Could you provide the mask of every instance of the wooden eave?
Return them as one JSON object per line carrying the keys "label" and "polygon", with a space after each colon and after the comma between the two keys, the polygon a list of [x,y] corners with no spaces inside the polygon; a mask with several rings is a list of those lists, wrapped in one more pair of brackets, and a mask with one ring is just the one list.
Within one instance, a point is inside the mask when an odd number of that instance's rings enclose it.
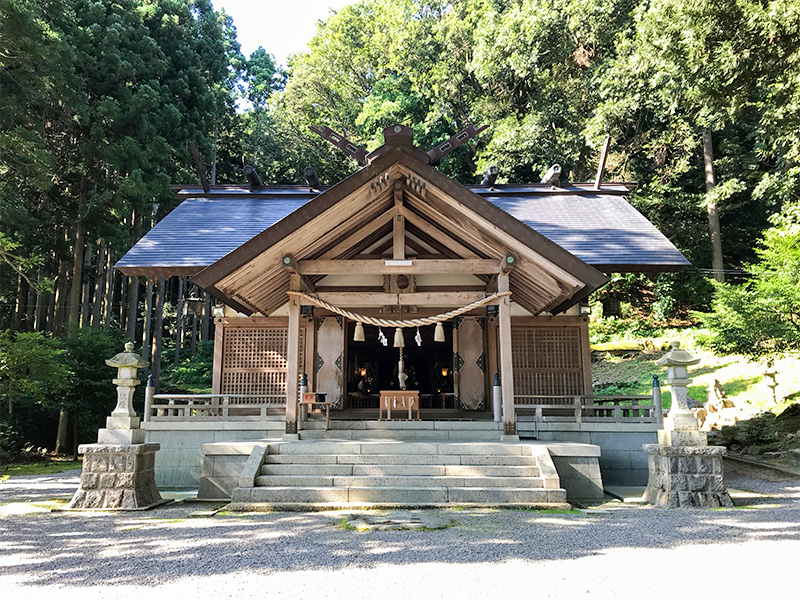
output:
{"label": "wooden eave", "polygon": [[[391,234],[392,217],[400,213],[418,240],[450,258],[500,263],[510,251],[518,259],[509,276],[513,300],[534,314],[569,301],[585,290],[587,294],[608,282],[608,277],[486,200],[424,163],[406,147],[398,146],[389,150],[367,166],[317,197],[196,275],[193,281],[213,294],[250,309],[242,312],[271,313],[285,303],[290,274],[281,261],[285,255],[292,255],[300,265],[309,260],[349,260],[370,248],[392,248],[384,239]],[[487,281],[497,270],[486,268],[482,278]],[[311,274],[321,279],[321,273],[316,271]]]}

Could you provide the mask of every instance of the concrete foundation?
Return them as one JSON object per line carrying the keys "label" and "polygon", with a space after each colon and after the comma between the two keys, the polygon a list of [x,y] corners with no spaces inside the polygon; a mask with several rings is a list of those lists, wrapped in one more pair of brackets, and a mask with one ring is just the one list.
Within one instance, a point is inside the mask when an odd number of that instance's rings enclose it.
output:
{"label": "concrete foundation", "polygon": [[648,457],[642,449],[643,445],[657,443],[657,433],[661,425],[654,423],[586,423],[562,422],[539,422],[521,417],[516,425],[522,439],[535,439],[545,442],[573,442],[598,446],[602,449],[598,460],[603,482],[610,485],[643,486],[648,483]]}

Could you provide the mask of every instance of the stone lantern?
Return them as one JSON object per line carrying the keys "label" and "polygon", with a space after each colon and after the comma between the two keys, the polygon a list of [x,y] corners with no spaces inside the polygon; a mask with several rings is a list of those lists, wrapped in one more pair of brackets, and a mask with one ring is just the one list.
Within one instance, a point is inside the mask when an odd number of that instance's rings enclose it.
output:
{"label": "stone lantern", "polygon": [[680,342],[673,341],[669,350],[664,356],[654,363],[658,366],[668,366],[668,371],[665,383],[671,387],[672,397],[672,404],[669,412],[663,423],[663,429],[659,431],[659,444],[671,446],[707,446],[707,435],[699,430],[698,423],[688,406],[688,386],[692,380],[688,376],[688,367],[699,363],[701,359],[693,357],[688,351],[680,348]]}
{"label": "stone lantern", "polygon": [[687,507],[729,507],[733,505],[724,483],[722,460],[727,448],[707,445],[707,434],[699,430],[698,424],[688,405],[688,384],[692,381],[688,376],[688,367],[697,364],[701,361],[682,348],[676,340],[668,351],[655,365],[668,367],[668,375],[665,383],[671,386],[672,405],[668,415],[664,420],[662,429],[658,431],[658,444],[644,444],[644,450],[648,456],[649,480],[644,496],[645,501],[664,508]]}
{"label": "stone lantern", "polygon": [[98,431],[98,443],[123,444],[139,444],[144,442],[145,432],[140,429],[140,419],[133,410],[133,397],[135,388],[140,382],[136,377],[137,370],[148,366],[148,362],[144,361],[141,356],[133,352],[134,344],[127,341],[124,351],[105,361],[108,366],[117,368],[117,377],[111,381],[117,386],[117,404],[111,414],[106,420],[106,428]]}
{"label": "stone lantern", "polygon": [[133,410],[132,402],[135,388],[140,382],[136,377],[137,370],[148,365],[139,355],[133,352],[133,343],[127,342],[124,351],[105,361],[108,366],[117,368],[117,377],[112,381],[117,387],[117,404],[106,422],[106,427],[98,431],[98,443],[79,445],[79,452],[84,455],[80,486],[68,506],[69,509],[96,509],[141,510],[165,504],[154,482],[155,456],[161,445],[154,443],[145,443],[145,431],[140,428],[140,419]]}

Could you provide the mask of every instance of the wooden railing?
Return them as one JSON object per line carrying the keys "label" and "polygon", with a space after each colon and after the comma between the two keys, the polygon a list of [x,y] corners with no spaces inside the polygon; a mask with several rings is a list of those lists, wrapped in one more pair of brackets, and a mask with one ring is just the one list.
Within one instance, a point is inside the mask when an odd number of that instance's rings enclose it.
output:
{"label": "wooden railing", "polygon": [[206,394],[192,395],[170,394],[146,394],[144,421],[185,421],[208,420],[237,420],[260,419],[266,417],[272,409],[285,409],[285,395]]}
{"label": "wooden railing", "polygon": [[654,396],[623,396],[619,395],[609,396],[587,395],[562,396],[542,395],[515,395],[515,412],[521,416],[532,415],[539,422],[579,422],[646,423],[661,423],[663,419],[663,411],[659,393]]}

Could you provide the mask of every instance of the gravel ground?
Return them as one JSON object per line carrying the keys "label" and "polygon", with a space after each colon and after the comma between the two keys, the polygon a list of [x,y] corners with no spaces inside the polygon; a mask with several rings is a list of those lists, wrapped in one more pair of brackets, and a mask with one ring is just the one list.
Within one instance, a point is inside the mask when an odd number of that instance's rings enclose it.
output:
{"label": "gravel ground", "polygon": [[180,503],[143,513],[46,513],[48,498],[68,497],[77,485],[77,471],[56,475],[11,478],[0,484],[0,598],[9,599],[180,598],[194,596],[206,598],[348,598],[412,599],[423,598],[616,598],[673,598],[676,592],[695,599],[706,593],[734,598],[756,597],[797,598],[797,558],[800,554],[800,482],[743,465],[726,474],[729,487],[750,491],[736,502],[754,507],[725,510],[665,510],[614,502],[593,511],[573,514],[510,510],[461,510],[437,511],[443,518],[452,518],[458,526],[436,531],[348,531],[338,526],[344,513],[283,513],[204,517],[190,516],[209,507],[195,503]]}

